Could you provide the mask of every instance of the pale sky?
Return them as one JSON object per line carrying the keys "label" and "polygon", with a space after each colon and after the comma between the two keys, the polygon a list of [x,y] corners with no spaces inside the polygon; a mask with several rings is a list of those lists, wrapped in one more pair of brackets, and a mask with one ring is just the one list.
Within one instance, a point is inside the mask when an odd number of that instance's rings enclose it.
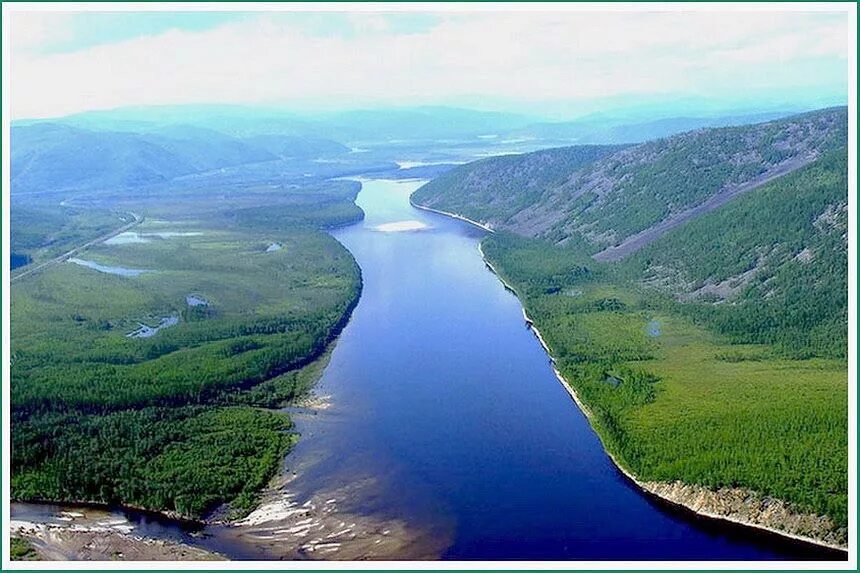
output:
{"label": "pale sky", "polygon": [[4,23],[10,25],[12,117],[17,118],[58,116],[81,111],[134,105],[216,103],[353,108],[365,106],[510,102],[563,101],[653,94],[741,98],[746,94],[806,92],[847,98],[849,58],[852,48],[852,18],[844,4],[841,12],[629,12],[315,13],[213,12],[87,13],[5,10]]}

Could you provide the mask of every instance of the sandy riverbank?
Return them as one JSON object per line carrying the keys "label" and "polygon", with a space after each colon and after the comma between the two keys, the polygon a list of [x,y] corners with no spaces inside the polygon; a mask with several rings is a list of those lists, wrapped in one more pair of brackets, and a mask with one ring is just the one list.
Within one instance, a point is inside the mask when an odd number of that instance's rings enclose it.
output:
{"label": "sandy riverbank", "polygon": [[[217,514],[196,525],[195,533],[184,535],[179,533],[182,523],[163,512],[150,514],[168,524],[165,528],[142,525],[139,519],[129,519],[122,508],[19,503],[13,504],[11,525],[6,533],[28,540],[42,560],[129,560],[134,561],[246,559],[265,560],[364,560],[437,559],[449,541],[444,535],[387,515],[366,514],[352,508],[352,500],[374,497],[376,488],[384,487],[370,476],[353,475],[339,485],[315,488],[308,493],[294,483],[326,457],[324,452],[306,453],[300,459],[288,458],[289,469],[285,466],[263,491],[256,509],[239,521],[221,520]],[[327,418],[338,419],[337,407],[328,395],[309,393],[292,406],[294,418],[313,419],[317,425]]]}
{"label": "sandy riverbank", "polygon": [[29,542],[41,560],[93,560],[97,561],[116,560],[153,561],[224,560],[223,555],[171,539],[158,539],[139,534],[136,526],[127,519],[110,511],[88,508],[58,509],[53,522],[37,522],[12,518],[8,532]]}
{"label": "sandy riverbank", "polygon": [[[294,487],[295,481],[326,457],[323,453],[314,453],[289,470],[285,468],[262,493],[258,508],[239,521],[221,521],[216,517],[198,525],[193,532],[180,533],[181,524],[166,517],[158,518],[166,525],[159,527],[131,518],[121,509],[45,504],[13,503],[9,534],[29,541],[41,560],[127,560],[131,561],[252,559],[257,560],[436,560],[450,541],[443,535],[392,516],[363,513],[353,508],[351,501],[376,496],[375,489],[383,486],[370,476],[355,476],[334,487],[325,487],[308,492]],[[308,412],[296,415],[323,417],[334,408],[326,396],[310,397],[302,404]]]}
{"label": "sandy riverbank", "polygon": [[[308,499],[303,499],[290,485],[297,476],[288,474],[281,477],[268,488],[259,507],[242,520],[223,526],[216,534],[253,550],[258,559],[341,560],[422,560],[437,559],[447,543],[433,532],[416,527],[401,519],[359,512],[350,508],[351,500],[372,496],[375,488],[381,487],[373,477],[357,477],[339,487],[316,491]],[[300,468],[299,475],[309,469]]]}
{"label": "sandy riverbank", "polygon": [[386,233],[406,232],[430,229],[429,225],[419,221],[411,220],[400,221],[381,224],[374,227],[375,230]]}

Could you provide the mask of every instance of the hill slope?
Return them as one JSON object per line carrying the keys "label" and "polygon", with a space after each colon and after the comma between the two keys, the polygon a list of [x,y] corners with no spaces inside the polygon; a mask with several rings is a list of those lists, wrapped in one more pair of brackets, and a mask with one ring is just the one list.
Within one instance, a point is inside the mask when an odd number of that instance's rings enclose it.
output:
{"label": "hill slope", "polygon": [[667,293],[681,303],[680,307],[736,342],[776,344],[785,354],[797,356],[847,356],[847,292],[848,280],[847,147],[828,152],[811,165],[783,177],[662,237],[640,251],[626,263],[645,286]]}
{"label": "hill slope", "polygon": [[[830,109],[765,124],[694,132],[600,155],[567,173],[560,166],[565,157],[583,157],[584,147],[542,153],[555,168],[526,170],[537,163],[536,154],[503,159],[496,173],[480,161],[452,171],[415,192],[414,201],[491,224],[498,230],[481,243],[486,259],[518,295],[559,372],[580,401],[612,458],[653,491],[667,492],[666,498],[699,511],[835,546],[846,547],[848,498],[847,254],[848,192],[846,110]],[[656,226],[661,228],[622,260],[600,254],[607,245],[618,245]],[[674,227],[666,223],[682,213],[695,214]]]}
{"label": "hill slope", "polygon": [[[505,169],[492,171],[482,161],[462,166],[418,190],[414,197],[417,204],[457,213],[497,228],[562,244],[577,244],[594,254],[606,250],[599,258],[613,260],[629,255],[671,229],[720,206],[736,196],[808,164],[827,151],[847,144],[847,109],[831,108],[770,122],[747,126],[698,130],[618,150],[613,153],[594,152],[585,147],[574,147],[549,153],[544,151],[506,159]],[[544,164],[540,171],[553,174],[535,177],[531,164]]]}
{"label": "hill slope", "polygon": [[619,150],[622,146],[576,146],[564,148],[542,150],[522,155],[497,156],[473,162],[454,169],[424,185],[412,195],[413,203],[465,215],[473,219],[488,222],[493,226],[504,226],[523,209],[532,206],[540,200],[545,190],[565,183],[571,173],[592,162]]}

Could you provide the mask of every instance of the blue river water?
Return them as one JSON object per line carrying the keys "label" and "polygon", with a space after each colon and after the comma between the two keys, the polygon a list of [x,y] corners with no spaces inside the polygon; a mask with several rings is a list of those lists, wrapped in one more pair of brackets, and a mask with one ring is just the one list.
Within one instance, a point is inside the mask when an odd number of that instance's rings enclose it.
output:
{"label": "blue river water", "polygon": [[[364,221],[332,233],[353,253],[362,270],[364,285],[360,300],[335,347],[314,393],[331,406],[293,410],[300,441],[284,462],[291,494],[301,501],[324,492],[351,492],[338,502],[343,515],[362,515],[403,522],[423,532],[422,542],[437,558],[463,560],[722,560],[837,559],[845,557],[749,529],[700,518],[645,496],[614,467],[585,418],[555,376],[546,353],[525,323],[519,302],[484,265],[477,246],[486,232],[464,222],[413,208],[408,198],[421,182],[367,180],[356,201],[367,214]],[[208,527],[201,533],[165,519],[132,511],[110,510],[134,524],[138,535],[199,545],[238,559],[263,559],[258,546],[232,536],[230,528]],[[13,519],[53,523],[62,507],[36,504],[12,504]]]}
{"label": "blue river water", "polygon": [[367,215],[363,222],[333,233],[352,252],[363,272],[364,288],[360,302],[340,338],[316,391],[330,397],[333,413],[298,421],[302,436],[294,460],[313,455],[317,462],[297,480],[295,488],[333,487],[368,477],[379,481],[372,494],[350,500],[357,511],[383,513],[427,526],[446,539],[443,559],[777,559],[810,557],[809,549],[738,527],[729,527],[670,508],[643,495],[614,467],[587,421],[554,375],[547,355],[525,324],[519,302],[485,266],[477,247],[485,232],[464,222],[413,208],[407,199],[421,182],[366,180],[357,201]]}

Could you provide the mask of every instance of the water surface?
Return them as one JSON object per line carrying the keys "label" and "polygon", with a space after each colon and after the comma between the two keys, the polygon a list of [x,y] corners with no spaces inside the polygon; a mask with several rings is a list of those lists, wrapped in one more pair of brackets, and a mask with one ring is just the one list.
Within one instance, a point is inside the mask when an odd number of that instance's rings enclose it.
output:
{"label": "water surface", "polygon": [[138,323],[138,327],[134,330],[126,335],[126,337],[133,338],[149,338],[156,335],[161,330],[179,324],[179,316],[172,315],[161,318],[156,326],[150,326],[141,322]]}
{"label": "water surface", "polygon": [[72,263],[104,273],[127,277],[136,277],[144,273],[152,271],[145,269],[134,269],[117,266],[110,266],[91,261],[73,257],[68,259],[68,262]]}
{"label": "water surface", "polygon": [[[375,487],[361,489],[349,502],[354,511],[385,514],[427,527],[446,542],[442,557],[456,559],[767,559],[809,556],[808,551],[773,538],[672,512],[641,494],[613,467],[591,427],[553,374],[547,355],[524,323],[519,302],[486,268],[476,247],[484,232],[466,223],[412,208],[407,199],[419,182],[366,181],[357,201],[367,215],[364,221],[334,234],[354,255],[363,272],[364,288],[359,304],[339,340],[316,392],[330,397],[331,408],[315,415],[296,415],[302,439],[287,460],[287,468],[304,468],[292,486],[300,495],[370,479]],[[427,225],[421,232],[379,233],[379,226],[405,221]]]}
{"label": "water surface", "polygon": [[[612,465],[587,421],[553,374],[547,355],[525,324],[518,300],[486,269],[476,246],[485,232],[466,223],[410,207],[407,197],[420,183],[407,181],[366,181],[357,201],[367,215],[364,221],[334,233],[353,254],[362,269],[364,288],[358,305],[340,337],[315,392],[325,406],[290,409],[302,438],[284,461],[290,497],[300,504],[321,495],[338,503],[337,519],[352,521],[360,517],[403,522],[422,532],[419,541],[445,559],[612,560],[845,558],[750,530],[694,517],[651,500],[636,489]],[[136,527],[134,534],[198,545],[240,559],[279,556],[274,538],[216,526],[196,532],[176,523],[131,511],[111,511],[107,515]],[[14,503],[12,513],[15,519],[38,521],[55,519],[63,507]],[[405,222],[400,232],[379,232],[378,226]]]}

